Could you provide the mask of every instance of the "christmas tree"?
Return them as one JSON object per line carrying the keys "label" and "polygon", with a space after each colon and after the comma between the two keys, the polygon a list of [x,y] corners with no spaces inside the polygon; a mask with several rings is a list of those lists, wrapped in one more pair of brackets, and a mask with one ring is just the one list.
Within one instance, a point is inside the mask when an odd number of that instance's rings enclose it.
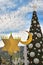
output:
{"label": "christmas tree", "polygon": [[33,11],[33,14],[31,22],[30,33],[31,31],[33,39],[32,42],[28,45],[27,46],[27,56],[28,64],[26,65],[43,65],[43,35],[42,34],[40,25],[38,20],[37,13],[36,11]]}

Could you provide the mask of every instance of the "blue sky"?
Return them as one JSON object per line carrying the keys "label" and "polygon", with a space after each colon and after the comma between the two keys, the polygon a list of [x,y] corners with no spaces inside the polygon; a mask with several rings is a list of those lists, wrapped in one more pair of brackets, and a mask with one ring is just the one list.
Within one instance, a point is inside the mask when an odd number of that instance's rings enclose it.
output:
{"label": "blue sky", "polygon": [[[41,26],[42,29],[43,27],[43,0],[0,0],[0,33],[9,33],[13,32],[26,31],[24,30],[29,29],[31,23],[32,13],[34,11],[33,6],[33,4],[37,4],[36,7],[37,14],[39,19],[39,22]],[[42,30],[43,32],[43,29]]]}
{"label": "blue sky", "polygon": [[[32,14],[34,10],[33,6],[36,6],[35,11],[36,9],[39,21],[42,31],[43,33],[43,0],[0,0],[0,47],[3,47],[4,45],[4,44],[1,39],[1,37],[6,36],[4,37],[9,37],[9,33],[13,33],[13,36],[17,37],[15,36],[20,36],[22,40],[26,40],[28,36],[28,34],[24,31],[28,30],[28,32],[31,24],[31,22]],[[21,43],[18,45],[23,45]],[[19,32],[19,33],[18,34],[18,32]],[[27,35],[26,36],[26,34],[27,34]]]}

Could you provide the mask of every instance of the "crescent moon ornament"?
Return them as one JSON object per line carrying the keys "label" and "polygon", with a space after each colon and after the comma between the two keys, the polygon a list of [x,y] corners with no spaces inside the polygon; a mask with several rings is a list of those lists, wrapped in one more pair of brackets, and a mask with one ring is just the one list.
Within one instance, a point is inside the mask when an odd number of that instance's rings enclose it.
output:
{"label": "crescent moon ornament", "polygon": [[30,32],[26,31],[27,32],[29,37],[26,41],[22,41],[20,40],[21,43],[24,44],[28,45],[32,40],[32,34]]}

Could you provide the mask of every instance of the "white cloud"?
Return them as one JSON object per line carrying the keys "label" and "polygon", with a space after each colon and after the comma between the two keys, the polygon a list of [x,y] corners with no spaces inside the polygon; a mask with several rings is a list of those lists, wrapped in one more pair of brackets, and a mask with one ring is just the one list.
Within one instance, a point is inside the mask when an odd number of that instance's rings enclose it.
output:
{"label": "white cloud", "polygon": [[10,0],[0,0],[0,11],[4,13],[8,12],[7,11],[7,9],[12,8],[13,8],[17,5],[15,4]]}
{"label": "white cloud", "polygon": [[32,12],[34,10],[33,6],[36,6],[36,10],[43,10],[43,0],[38,1],[40,0],[33,0],[30,2],[25,6],[24,6],[19,9],[22,13]]}
{"label": "white cloud", "polygon": [[[13,26],[13,30],[16,29],[20,29],[18,28],[22,29],[22,27],[26,24],[24,19],[23,18],[24,15],[28,12],[34,11],[33,10],[33,2],[35,5],[37,3],[37,7],[39,7],[39,6],[42,7],[41,4],[42,5],[43,5],[42,1],[38,1],[38,3],[37,1],[34,3],[34,0],[31,2],[30,2],[25,6],[23,6],[16,11],[9,14],[8,14],[1,16],[0,17],[0,29],[1,31],[5,31],[7,28],[7,30],[10,29],[8,30],[12,29]],[[6,3],[7,0],[5,1]],[[9,3],[11,3],[10,1]],[[8,0],[9,1],[11,0]],[[12,6],[12,5],[11,4],[11,6]],[[2,24],[2,22],[3,22],[3,23]],[[40,8],[40,9],[41,9],[41,8]],[[43,8],[42,8],[42,9],[43,9]]]}
{"label": "white cloud", "polygon": [[[19,28],[21,29],[21,28],[24,29],[22,28],[26,23],[25,23],[25,20],[23,18],[24,15],[26,14],[27,12],[32,12],[33,11],[33,2],[34,4],[37,4],[37,8],[38,10],[43,10],[43,1],[41,0],[37,2],[38,1],[34,2],[34,0],[32,0],[33,1],[27,4],[26,6],[23,6],[16,11],[9,14],[6,14],[6,15],[0,16],[0,33],[1,31],[6,31],[6,28],[7,30],[9,29],[10,30],[10,29],[13,29],[14,30],[14,29],[19,29]],[[11,2],[10,2],[10,0],[0,0],[0,5],[1,7],[0,7],[3,10],[7,9],[5,7],[2,7],[2,5],[7,4],[9,9],[9,7],[17,6]],[[26,39],[25,35],[24,38],[23,37],[24,34],[22,35],[22,34],[20,34],[22,39],[22,40]],[[43,32],[43,26],[41,26]],[[30,23],[28,25],[30,25]],[[20,45],[22,44],[20,43]],[[30,20],[28,21],[29,22]],[[29,30],[29,29],[26,29]],[[18,36],[16,35],[16,36]],[[4,3],[3,3],[4,2]],[[3,3],[3,4],[2,3]],[[1,5],[2,4],[2,5]]]}
{"label": "white cloud", "polygon": [[[17,12],[20,14],[21,13],[22,14],[33,11],[33,4],[37,6],[37,10],[43,10],[43,0],[33,0],[26,5],[19,8]],[[3,1],[0,0],[0,8],[2,11],[6,11],[6,8],[10,8],[11,7],[12,8],[16,6],[16,4],[9,0],[1,0]],[[8,6],[3,6],[6,5]]]}
{"label": "white cloud", "polygon": [[0,0],[0,2],[4,2],[8,0]]}
{"label": "white cloud", "polygon": [[[14,12],[9,13],[11,14],[6,14],[2,16],[0,14],[0,32],[5,31],[14,30],[19,29],[24,30],[24,28],[21,28],[27,24],[30,25],[29,21],[30,23],[30,20],[29,20],[26,22],[23,16],[25,15],[25,12],[26,14],[28,10],[24,9],[27,7],[23,7]],[[27,11],[24,11],[25,10]],[[13,28],[12,29],[12,27],[13,27]]]}
{"label": "white cloud", "polygon": [[0,17],[0,32],[5,31],[6,31],[7,28],[8,32],[10,30],[20,29],[19,28],[21,29],[25,24],[25,22],[20,15],[19,17],[17,13],[19,12],[16,12],[14,16],[14,13],[11,13],[10,16],[8,14],[1,16]]}

